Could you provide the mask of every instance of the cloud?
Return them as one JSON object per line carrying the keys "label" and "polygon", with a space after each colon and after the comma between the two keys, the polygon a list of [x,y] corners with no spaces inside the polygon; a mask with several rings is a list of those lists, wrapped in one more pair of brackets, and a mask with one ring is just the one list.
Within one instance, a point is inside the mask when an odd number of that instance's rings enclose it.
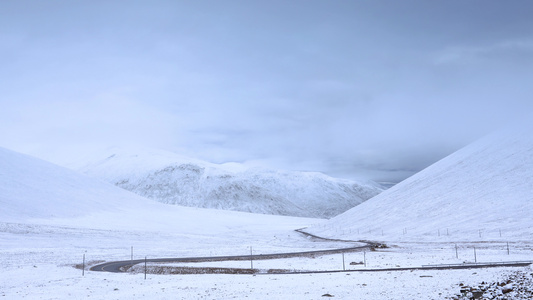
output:
{"label": "cloud", "polygon": [[123,96],[121,91],[110,91],[84,101],[66,100],[52,100],[31,102],[4,108],[2,113],[3,117],[12,116],[4,119],[1,134],[4,138],[3,142],[11,148],[25,152],[39,153],[46,159],[64,163],[93,150],[113,146],[120,146],[124,147],[144,145],[151,145],[155,147],[168,148],[171,144],[164,141],[171,139],[180,140],[180,123],[174,116]]}
{"label": "cloud", "polygon": [[528,13],[529,2],[448,1],[444,2],[410,1],[395,2],[305,1],[228,1],[186,2],[158,1],[148,4],[140,2],[100,1],[74,3],[54,2],[31,3],[18,1],[0,3],[0,83],[2,90],[0,117],[0,138],[3,146],[56,161],[97,146],[136,145],[168,149],[215,162],[240,161],[292,169],[319,171],[346,177],[360,176],[380,180],[397,181],[532,108],[531,96],[533,22]]}
{"label": "cloud", "polygon": [[524,61],[524,56],[529,56],[530,59],[533,55],[533,38],[524,38],[522,39],[514,39],[501,41],[493,44],[482,46],[456,46],[448,47],[439,53],[435,59],[437,65],[441,64],[485,62],[489,60],[499,59],[500,60],[518,60],[522,62]]}

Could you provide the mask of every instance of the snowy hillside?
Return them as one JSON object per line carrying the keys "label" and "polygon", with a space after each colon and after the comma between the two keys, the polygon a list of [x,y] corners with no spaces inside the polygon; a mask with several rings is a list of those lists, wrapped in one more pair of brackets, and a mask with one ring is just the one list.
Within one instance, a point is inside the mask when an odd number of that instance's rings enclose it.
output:
{"label": "snowy hillside", "polygon": [[329,221],[327,226],[322,228],[309,228],[310,231],[318,234],[335,235],[341,232],[354,238],[374,238],[381,239],[418,237],[437,238],[447,236],[457,238],[475,237],[479,239],[504,238],[514,237],[530,239],[533,235],[533,135],[529,126],[516,131],[508,130],[497,133],[470,145],[451,155],[359,206]]}
{"label": "snowy hillside", "polygon": [[[291,218],[279,216],[269,216],[255,215],[237,212],[223,212],[212,210],[165,205],[153,200],[142,197],[108,183],[44,161],[0,147],[0,218],[0,233],[4,230],[7,222],[45,224],[66,224],[92,228],[135,229],[164,230],[179,227],[188,233],[201,232],[216,232],[221,228],[230,229],[228,220],[248,227],[267,224],[276,228],[275,223],[284,220],[281,224],[294,222],[291,226],[310,221],[307,219]],[[202,225],[197,223],[198,219],[204,220]]]}
{"label": "snowy hillside", "polygon": [[249,169],[238,163],[218,165],[188,158],[169,152],[143,149],[130,152],[116,149],[105,155],[106,159],[95,160],[97,161],[78,169],[83,173],[99,178],[142,196],[154,199],[164,203],[194,207],[211,208],[268,214],[308,217],[328,218],[339,214],[378,194],[382,190],[376,183],[362,183],[329,177],[320,173],[279,171],[253,168]]}
{"label": "snowy hillside", "polygon": [[31,218],[74,217],[83,216],[104,211],[119,210],[134,205],[147,205],[147,200],[103,182],[41,160],[5,149],[0,147],[0,207],[1,205],[0,216],[3,221],[27,219]]}

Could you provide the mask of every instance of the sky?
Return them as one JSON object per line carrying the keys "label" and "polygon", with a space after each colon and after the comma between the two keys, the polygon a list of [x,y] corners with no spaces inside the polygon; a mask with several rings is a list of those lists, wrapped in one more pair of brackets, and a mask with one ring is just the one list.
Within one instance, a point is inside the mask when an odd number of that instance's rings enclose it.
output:
{"label": "sky", "polygon": [[398,182],[471,142],[533,110],[533,1],[454,0],[292,1],[47,1],[5,0],[0,2],[0,146],[65,165],[99,149],[111,147],[146,147],[163,149],[216,163],[235,162],[285,169],[322,172],[332,176],[386,182]]}

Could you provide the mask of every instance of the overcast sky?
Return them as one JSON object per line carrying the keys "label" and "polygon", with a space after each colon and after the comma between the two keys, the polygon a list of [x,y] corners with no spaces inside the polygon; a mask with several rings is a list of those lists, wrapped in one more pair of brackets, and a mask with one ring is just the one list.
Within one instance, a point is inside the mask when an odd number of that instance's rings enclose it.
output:
{"label": "overcast sky", "polygon": [[356,1],[251,1],[39,1],[3,0],[0,4],[0,146],[60,163],[66,163],[98,148],[142,146],[165,149],[216,163],[236,161],[287,169],[319,171],[335,176],[397,182],[533,108],[533,1],[448,0],[436,1]]}

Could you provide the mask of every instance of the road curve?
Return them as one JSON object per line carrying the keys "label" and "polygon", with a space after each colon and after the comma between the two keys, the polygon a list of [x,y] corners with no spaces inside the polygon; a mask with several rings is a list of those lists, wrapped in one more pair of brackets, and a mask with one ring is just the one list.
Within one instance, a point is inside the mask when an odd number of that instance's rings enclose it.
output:
{"label": "road curve", "polygon": [[[319,254],[320,255],[363,250],[378,246],[378,243],[366,242],[362,242],[367,244],[366,245],[353,247],[342,248],[338,249],[320,250],[297,252],[266,254],[248,255],[226,256],[194,257],[174,258],[162,258],[146,259],[146,262],[197,262],[220,261],[243,260],[260,260],[282,258],[303,256]],[[129,267],[137,264],[145,262],[144,258],[139,260],[129,260],[108,262],[93,266],[89,269],[92,271],[99,271],[119,273],[122,272]]]}

